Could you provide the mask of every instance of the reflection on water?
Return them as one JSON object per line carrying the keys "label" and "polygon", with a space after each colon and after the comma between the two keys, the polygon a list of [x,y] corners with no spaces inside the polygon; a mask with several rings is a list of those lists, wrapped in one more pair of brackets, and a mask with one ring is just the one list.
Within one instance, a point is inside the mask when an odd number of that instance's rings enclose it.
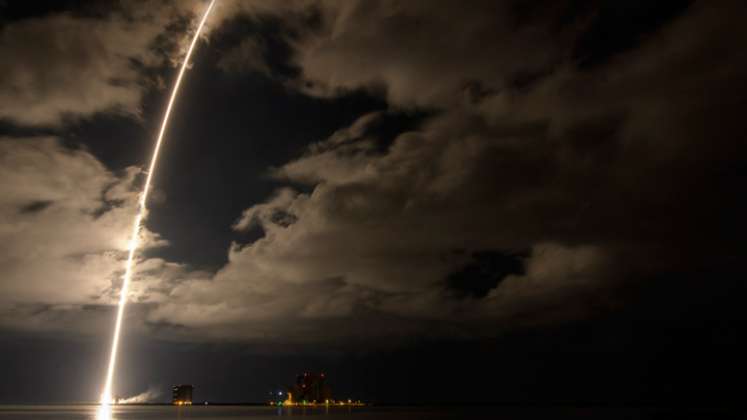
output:
{"label": "reflection on water", "polygon": [[[156,405],[93,405],[0,405],[0,420],[181,420],[227,420],[248,419],[252,420],[275,419],[279,417],[289,417],[314,416],[322,418],[333,415],[338,419],[352,415],[356,417],[356,411],[361,409],[318,407],[319,408],[303,407],[239,406],[196,406],[178,407],[167,405],[160,406]],[[392,420],[398,420],[401,418],[396,416]]]}
{"label": "reflection on water", "polygon": [[97,420],[114,420],[112,419],[111,410],[111,406],[107,404],[103,405],[101,405],[97,410],[97,412],[95,418]]}
{"label": "reflection on water", "polygon": [[280,417],[314,417],[320,420],[409,420],[413,419],[426,420],[493,420],[566,420],[591,419],[612,420],[676,418],[697,419],[723,418],[723,411],[715,408],[701,408],[696,411],[697,417],[687,410],[622,407],[570,407],[566,406],[544,407],[487,407],[483,406],[465,407],[370,407],[348,408],[281,408],[265,406],[193,406],[189,407],[157,406],[44,405],[36,406],[0,406],[0,420],[204,420],[276,420]]}
{"label": "reflection on water", "polygon": [[116,420],[116,418],[112,416],[112,406],[108,404],[104,404],[104,405],[99,406],[96,412],[95,420]]}

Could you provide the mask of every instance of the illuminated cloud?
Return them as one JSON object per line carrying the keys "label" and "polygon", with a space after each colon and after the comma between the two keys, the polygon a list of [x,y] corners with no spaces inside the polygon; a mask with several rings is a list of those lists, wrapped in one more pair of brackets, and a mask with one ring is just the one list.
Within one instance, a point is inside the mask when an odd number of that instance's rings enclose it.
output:
{"label": "illuminated cloud", "polygon": [[[0,300],[4,323],[30,325],[35,323],[34,317],[44,318],[44,310],[80,310],[82,305],[108,305],[114,301],[114,293],[119,284],[138,193],[131,188],[138,172],[134,167],[121,176],[114,175],[88,152],[66,148],[56,138],[1,138],[0,143],[0,188],[3,192],[0,202],[3,223],[0,236],[4,251],[0,257],[0,270],[3,274],[3,281],[0,285]],[[164,241],[148,230],[143,231],[144,248],[165,245]],[[143,268],[155,264],[149,261]],[[54,321],[48,327],[55,328]]]}
{"label": "illuminated cloud", "polygon": [[[186,0],[178,5],[136,2],[122,2],[119,8],[104,18],[59,14],[31,18],[6,24],[0,30],[0,56],[13,58],[0,61],[0,71],[3,75],[0,85],[0,118],[22,125],[59,125],[65,120],[74,120],[102,112],[113,112],[139,117],[142,95],[157,82],[143,75],[142,69],[164,64],[164,52],[172,52],[167,45],[157,45],[158,39],[170,22],[195,9],[200,2]],[[173,53],[178,54],[182,45],[177,45]]]}
{"label": "illuminated cloud", "polygon": [[[742,121],[733,105],[724,109],[715,104],[736,104],[744,94],[737,69],[744,68],[744,57],[725,53],[714,66],[711,45],[728,46],[728,51],[739,51],[739,18],[721,19],[716,7],[697,5],[624,48],[607,52],[601,62],[578,58],[574,49],[593,30],[584,14],[575,21],[562,21],[560,9],[527,9],[525,16],[490,1],[466,10],[450,3],[304,2],[250,9],[250,13],[282,16],[293,30],[289,40],[299,75],[286,83],[308,94],[333,97],[361,89],[386,98],[392,113],[422,109],[437,111],[422,124],[383,146],[373,124],[381,113],[366,115],[325,141],[310,146],[302,157],[270,170],[274,177],[311,188],[310,193],[283,189],[265,202],[247,209],[234,227],[241,229],[261,227],[265,235],[254,243],[232,246],[228,263],[212,279],[187,282],[175,289],[171,302],[151,312],[151,320],[204,329],[208,334],[254,338],[346,336],[388,334],[436,334],[438,329],[490,319],[496,325],[555,322],[615,308],[605,297],[626,281],[677,272],[683,259],[706,266],[724,262],[709,249],[710,240],[735,246],[738,236],[703,227],[703,217],[728,227],[735,222],[736,212],[718,212],[712,203],[727,201],[739,209],[740,201],[719,195],[715,188],[730,174],[703,171],[732,161],[735,150],[745,151],[733,138],[717,138],[703,124],[718,122],[724,132],[738,132]],[[447,281],[486,252],[517,255],[524,272],[492,277],[484,297],[460,296]],[[305,29],[299,24],[311,9],[318,12],[319,26]],[[443,30],[458,21],[470,30]],[[442,321],[436,329],[427,329],[428,320]],[[366,332],[356,331],[355,325],[366,325]]]}
{"label": "illuminated cloud", "polygon": [[[224,2],[215,20],[229,24],[235,13],[277,18],[286,35],[296,75],[278,79],[295,92],[332,99],[361,89],[386,101],[388,109],[364,115],[319,143],[318,138],[299,156],[267,170],[274,181],[289,184],[237,215],[233,228],[241,232],[262,230],[259,240],[230,245],[227,264],[213,273],[192,271],[188,266],[155,258],[140,263],[133,289],[133,314],[141,331],[195,340],[213,338],[272,341],[329,341],[387,336],[491,335],[504,327],[561,321],[611,309],[605,298],[610,291],[633,278],[640,281],[679,270],[683,261],[703,267],[730,263],[713,249],[732,250],[742,239],[738,231],[726,231],[740,219],[742,189],[726,179],[739,169],[734,156],[744,156],[744,143],[723,133],[741,132],[742,67],[739,14],[725,17],[710,5],[695,5],[592,66],[574,54],[580,39],[587,36],[592,13],[564,21],[561,5],[519,11],[487,1],[466,9],[449,2],[343,2]],[[9,139],[3,168],[5,196],[3,242],[13,244],[13,252],[3,256],[5,310],[1,319],[9,326],[65,314],[83,325],[86,304],[111,302],[133,209],[132,176],[113,176],[87,152],[69,150],[50,139]],[[219,68],[233,73],[260,72],[275,78],[261,39],[240,39]],[[415,126],[384,139],[376,124],[394,115],[425,114]],[[5,117],[28,123],[55,122],[62,116],[62,104],[27,118],[8,110]],[[464,273],[479,273],[481,284],[473,285]],[[53,305],[34,318],[34,304]],[[729,52],[713,57],[714,44]],[[137,89],[130,93],[133,105],[139,101]],[[97,112],[73,108],[80,115]]]}

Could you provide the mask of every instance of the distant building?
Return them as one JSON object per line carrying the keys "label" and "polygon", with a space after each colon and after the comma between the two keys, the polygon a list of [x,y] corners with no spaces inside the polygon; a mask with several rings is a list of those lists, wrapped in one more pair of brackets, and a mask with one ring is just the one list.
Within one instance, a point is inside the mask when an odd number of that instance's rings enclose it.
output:
{"label": "distant building", "polygon": [[331,388],[325,384],[325,377],[324,373],[317,374],[307,373],[297,376],[296,384],[289,389],[289,396],[293,402],[304,403],[323,403],[331,399]]}
{"label": "distant building", "polygon": [[186,384],[184,385],[177,385],[173,387],[172,392],[172,404],[177,405],[192,405],[193,386]]}

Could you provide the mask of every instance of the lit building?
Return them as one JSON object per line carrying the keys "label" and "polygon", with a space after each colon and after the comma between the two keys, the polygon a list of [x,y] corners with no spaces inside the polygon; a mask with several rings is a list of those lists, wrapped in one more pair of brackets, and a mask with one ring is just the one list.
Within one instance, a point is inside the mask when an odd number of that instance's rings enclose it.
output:
{"label": "lit building", "polygon": [[184,385],[177,385],[173,387],[172,392],[172,405],[191,405],[192,403],[193,386],[186,384]]}
{"label": "lit building", "polygon": [[331,387],[326,384],[326,378],[324,373],[315,374],[311,373],[305,373],[296,377],[296,383],[288,388],[286,392],[279,390],[270,393],[270,397],[269,404],[273,406],[296,407],[317,407],[321,406],[328,407],[361,407],[367,405],[359,400],[354,401],[350,399],[337,401],[332,398],[332,394]]}
{"label": "lit building", "polygon": [[325,384],[325,377],[324,373],[317,374],[305,373],[302,375],[298,375],[296,383],[291,389],[288,396],[292,401],[302,403],[323,403],[331,399],[331,388]]}

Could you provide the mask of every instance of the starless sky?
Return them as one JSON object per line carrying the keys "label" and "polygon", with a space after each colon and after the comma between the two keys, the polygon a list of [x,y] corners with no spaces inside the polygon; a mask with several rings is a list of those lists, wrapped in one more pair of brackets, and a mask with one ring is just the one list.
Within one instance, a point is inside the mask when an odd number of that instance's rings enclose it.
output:
{"label": "starless sky", "polygon": [[[744,325],[746,176],[744,113],[747,98],[746,7],[743,1],[437,1],[433,0],[249,1],[219,0],[187,73],[162,150],[128,309],[114,392],[124,397],[146,392],[158,401],[173,383],[194,383],[196,400],[259,401],[302,371],[326,371],[336,396],[395,402],[534,401],[676,401],[685,398],[727,401],[738,394],[729,384],[746,373],[738,336]],[[98,398],[136,201],[170,86],[203,1],[5,2],[0,5],[0,403],[89,401]]]}

